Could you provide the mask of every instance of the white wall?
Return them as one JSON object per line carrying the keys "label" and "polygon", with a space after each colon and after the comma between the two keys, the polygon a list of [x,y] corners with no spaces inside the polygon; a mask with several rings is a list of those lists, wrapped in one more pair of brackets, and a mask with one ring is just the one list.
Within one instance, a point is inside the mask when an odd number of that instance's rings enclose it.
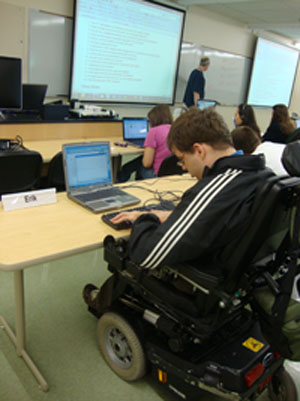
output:
{"label": "white wall", "polygon": [[[248,57],[252,57],[254,49],[256,36],[244,25],[225,17],[204,10],[199,6],[192,6],[187,9],[187,13],[184,34],[184,41],[195,43],[216,49],[230,52],[242,55]],[[28,9],[33,8],[65,16],[73,16],[73,0],[0,0],[0,30],[1,38],[3,39],[3,31],[11,25],[11,35],[5,35],[6,40],[0,42],[0,54],[4,54],[14,56],[19,56],[23,58],[23,77],[27,78],[28,31]],[[142,116],[146,115],[150,108],[145,106],[120,106],[116,105],[112,107],[122,116]],[[300,66],[299,66],[292,98],[290,110],[300,113]],[[255,108],[256,113],[259,126],[264,131],[267,127],[271,118],[271,109],[263,108]],[[218,110],[224,117],[230,128],[233,128],[232,119],[235,112],[235,107],[225,107],[219,106]],[[290,43],[286,40],[280,38],[281,42]],[[6,12],[1,12],[5,9]]]}
{"label": "white wall", "polygon": [[252,57],[255,41],[254,36],[247,30],[246,26],[228,18],[203,10],[200,6],[190,6],[187,11],[184,35],[184,41],[191,42],[209,47],[234,53],[248,57]]}
{"label": "white wall", "polygon": [[73,0],[2,0],[3,3],[11,4],[23,7],[26,9],[33,8],[48,12],[65,16],[72,17],[73,15]]}
{"label": "white wall", "polygon": [[1,39],[0,44],[0,54],[13,57],[19,57],[23,59],[22,68],[23,81],[26,82],[28,74],[28,61],[27,57],[28,51],[28,33],[29,9],[33,8],[52,13],[72,17],[73,15],[73,0],[0,0],[0,35]]}

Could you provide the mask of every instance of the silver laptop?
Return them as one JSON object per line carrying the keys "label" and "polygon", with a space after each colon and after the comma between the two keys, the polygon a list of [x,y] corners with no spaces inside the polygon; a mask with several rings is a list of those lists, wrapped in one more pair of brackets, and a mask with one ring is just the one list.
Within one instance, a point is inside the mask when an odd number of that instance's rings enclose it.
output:
{"label": "silver laptop", "polygon": [[127,142],[132,145],[139,147],[143,147],[146,136],[148,132],[148,120],[145,118],[133,118],[125,117],[127,118],[123,118],[123,140]]}
{"label": "silver laptop", "polygon": [[94,212],[98,212],[121,207],[138,203],[140,200],[117,187],[114,187],[112,181],[112,175],[110,151],[110,146],[109,142],[89,142],[85,143],[76,143],[63,145],[63,160],[66,186],[68,197],[73,200],[86,207]]}

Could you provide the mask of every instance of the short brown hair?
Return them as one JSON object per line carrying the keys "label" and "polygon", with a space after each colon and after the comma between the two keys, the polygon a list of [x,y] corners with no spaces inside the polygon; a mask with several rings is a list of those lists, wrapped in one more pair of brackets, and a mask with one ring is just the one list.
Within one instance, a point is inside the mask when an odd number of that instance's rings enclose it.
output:
{"label": "short brown hair", "polygon": [[206,66],[210,64],[210,60],[209,57],[202,57],[200,60],[200,66]]}
{"label": "short brown hair", "polygon": [[172,126],[167,139],[168,146],[171,151],[174,145],[179,151],[186,152],[192,152],[194,143],[206,143],[214,148],[219,150],[227,148],[228,146],[232,146],[232,141],[229,130],[222,117],[212,108],[201,110],[195,107],[191,107],[187,112],[178,117]]}
{"label": "short brown hair", "polygon": [[149,122],[151,127],[155,127],[164,124],[172,124],[173,120],[172,114],[168,105],[164,104],[161,104],[154,107],[149,111],[148,116]]}
{"label": "short brown hair", "polygon": [[247,126],[242,126],[233,130],[231,133],[232,138],[235,149],[240,150],[244,150],[242,151],[246,154],[251,154],[261,142],[261,141],[258,137],[256,132],[251,128]]}

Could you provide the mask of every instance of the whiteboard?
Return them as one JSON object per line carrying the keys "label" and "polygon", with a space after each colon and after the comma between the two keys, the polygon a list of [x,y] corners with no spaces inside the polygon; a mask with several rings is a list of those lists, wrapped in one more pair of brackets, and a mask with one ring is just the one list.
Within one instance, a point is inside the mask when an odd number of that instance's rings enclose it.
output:
{"label": "whiteboard", "polygon": [[72,44],[72,28],[73,22],[71,18],[50,14],[34,9],[29,9],[29,38],[28,79],[29,83],[44,84],[48,84],[46,96],[68,95],[69,90],[70,68]]}
{"label": "whiteboard", "polygon": [[176,91],[176,102],[182,102],[185,89],[188,78],[191,71],[199,66],[200,58],[206,56],[210,58],[210,66],[204,74],[206,80],[205,93],[205,98],[216,100],[223,105],[237,105],[245,102],[251,70],[252,60],[248,58],[230,53],[212,49],[203,46],[182,42],[177,88]]}

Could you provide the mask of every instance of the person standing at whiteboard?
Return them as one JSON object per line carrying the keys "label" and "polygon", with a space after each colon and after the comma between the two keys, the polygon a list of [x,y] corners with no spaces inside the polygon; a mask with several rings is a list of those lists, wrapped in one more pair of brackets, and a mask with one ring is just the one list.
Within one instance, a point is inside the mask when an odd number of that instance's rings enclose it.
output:
{"label": "person standing at whiteboard", "polygon": [[197,106],[198,100],[204,99],[205,91],[205,80],[203,72],[207,70],[210,64],[210,60],[207,56],[200,59],[200,64],[198,68],[193,70],[190,75],[188,81],[184,96],[183,101],[187,107]]}

